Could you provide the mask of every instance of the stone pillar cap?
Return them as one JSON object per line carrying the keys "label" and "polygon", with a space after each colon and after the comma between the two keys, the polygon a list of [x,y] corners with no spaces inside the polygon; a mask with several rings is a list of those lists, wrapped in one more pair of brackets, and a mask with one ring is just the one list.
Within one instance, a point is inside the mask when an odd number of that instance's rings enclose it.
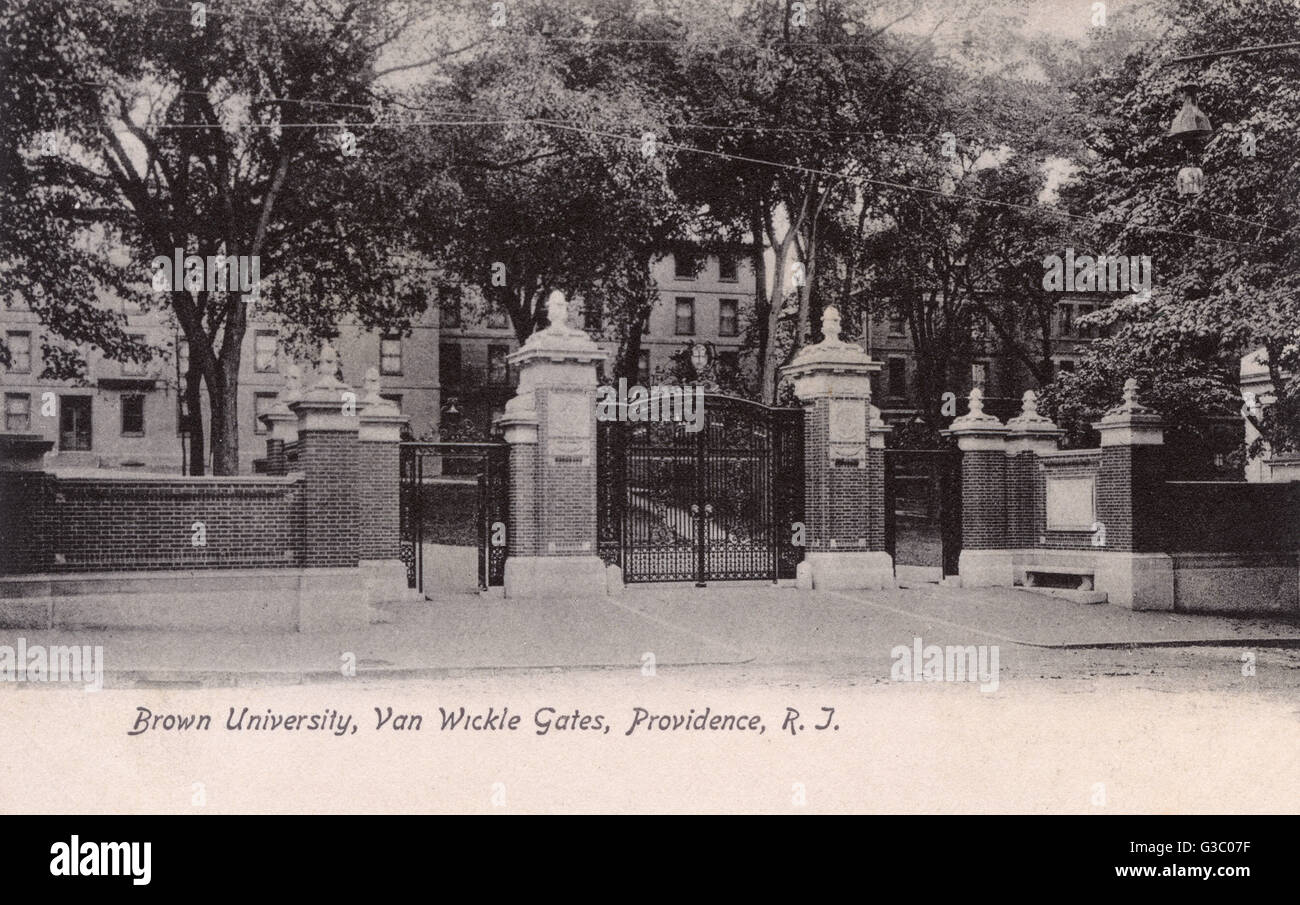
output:
{"label": "stone pillar cap", "polygon": [[788,365],[781,369],[784,375],[792,378],[815,373],[857,373],[866,374],[880,370],[880,365],[871,359],[868,353],[859,345],[841,339],[841,318],[835,306],[828,306],[823,313],[822,322],[823,341],[803,347]]}
{"label": "stone pillar cap", "polygon": [[1019,435],[1059,436],[1064,434],[1064,430],[1058,427],[1049,419],[1038,412],[1037,407],[1037,394],[1032,390],[1026,390],[1022,397],[1022,412],[1006,424],[1011,433]]}
{"label": "stone pillar cap", "polygon": [[1128,378],[1124,384],[1122,402],[1106,412],[1100,421],[1092,423],[1092,427],[1102,433],[1102,446],[1131,445],[1158,445],[1163,443],[1163,420],[1158,413],[1142,404],[1138,397],[1138,384],[1136,379]]}
{"label": "stone pillar cap", "polygon": [[548,327],[530,335],[519,349],[507,356],[507,362],[518,363],[539,357],[546,357],[590,363],[606,360],[610,354],[599,347],[585,331],[573,327],[568,324],[568,304],[562,292],[555,290],[548,295],[547,305]]}
{"label": "stone pillar cap", "polygon": [[361,417],[370,420],[407,420],[401,414],[396,404],[380,395],[381,391],[380,375],[377,368],[373,367],[367,370],[363,385],[365,393],[359,401],[364,407],[361,411]]}
{"label": "stone pillar cap", "polygon": [[983,390],[977,386],[971,390],[968,399],[968,413],[954,420],[947,430],[941,431],[942,435],[996,434],[1004,433],[1009,429],[994,416],[983,411]]}

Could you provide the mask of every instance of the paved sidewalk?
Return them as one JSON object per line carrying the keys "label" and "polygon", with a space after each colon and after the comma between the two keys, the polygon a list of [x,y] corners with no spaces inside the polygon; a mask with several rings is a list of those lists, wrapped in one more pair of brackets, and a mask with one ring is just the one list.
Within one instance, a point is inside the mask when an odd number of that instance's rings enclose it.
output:
{"label": "paved sidewalk", "polygon": [[639,668],[648,652],[659,667],[705,664],[774,664],[832,660],[887,661],[891,648],[920,636],[928,644],[994,644],[1054,648],[1201,645],[1300,646],[1300,623],[1275,620],[1134,612],[1108,605],[1083,605],[1022,590],[950,588],[923,584],[885,591],[805,592],[768,586],[632,586],[619,597],[519,602],[492,596],[458,595],[435,601],[394,603],[384,610],[390,621],[351,631],[310,634],[251,634],[138,631],[0,631],[0,644],[15,645],[21,635],[29,645],[103,645],[106,685],[215,685],[282,684],[342,679],[345,654],[354,657],[357,675],[399,678],[438,676],[479,669]]}

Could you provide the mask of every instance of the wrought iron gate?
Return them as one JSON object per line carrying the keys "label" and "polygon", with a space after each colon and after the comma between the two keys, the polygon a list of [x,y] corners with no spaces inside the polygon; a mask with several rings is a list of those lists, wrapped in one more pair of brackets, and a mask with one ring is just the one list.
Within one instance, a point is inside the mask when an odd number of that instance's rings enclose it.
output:
{"label": "wrought iron gate", "polygon": [[730,396],[706,395],[702,430],[691,432],[684,421],[601,421],[598,430],[598,548],[603,560],[621,565],[625,582],[735,580],[793,578],[803,549],[794,545],[794,523],[804,520],[803,410],[775,408]]}
{"label": "wrought iron gate", "polygon": [[884,495],[886,549],[897,565],[938,566],[943,576],[956,575],[961,547],[961,454],[959,450],[886,449]]}
{"label": "wrought iron gate", "polygon": [[400,524],[401,556],[407,567],[408,587],[424,590],[424,546],[426,541],[467,545],[470,540],[477,542],[478,587],[502,586],[507,552],[505,529],[508,516],[508,446],[503,443],[456,443],[404,442],[400,444]]}

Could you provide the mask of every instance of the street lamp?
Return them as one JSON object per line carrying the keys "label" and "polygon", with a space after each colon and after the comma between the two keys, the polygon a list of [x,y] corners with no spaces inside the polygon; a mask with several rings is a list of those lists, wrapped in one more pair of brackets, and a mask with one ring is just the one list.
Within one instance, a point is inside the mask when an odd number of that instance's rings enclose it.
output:
{"label": "street lamp", "polygon": [[1180,196],[1196,196],[1202,192],[1204,185],[1204,175],[1196,160],[1196,149],[1207,141],[1213,132],[1208,116],[1197,106],[1198,86],[1189,83],[1179,86],[1178,93],[1182,106],[1171,124],[1166,137],[1182,145],[1186,150],[1187,164],[1181,168],[1176,178],[1176,186]]}

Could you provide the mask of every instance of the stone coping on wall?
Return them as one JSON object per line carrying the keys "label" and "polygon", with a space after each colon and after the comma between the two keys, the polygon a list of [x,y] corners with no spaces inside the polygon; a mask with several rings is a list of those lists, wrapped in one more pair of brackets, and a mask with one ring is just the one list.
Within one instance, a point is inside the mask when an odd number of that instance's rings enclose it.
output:
{"label": "stone coping on wall", "polygon": [[1058,450],[1035,453],[1038,458],[1054,462],[1068,461],[1072,459],[1089,460],[1095,460],[1100,458],[1101,448],[1091,448],[1089,449]]}
{"label": "stone coping on wall", "polygon": [[160,483],[203,486],[218,486],[226,484],[247,485],[287,485],[303,480],[306,474],[300,472],[292,472],[283,476],[262,475],[206,476],[188,476],[164,472],[112,471],[90,468],[57,468],[44,471],[60,481],[142,483]]}

